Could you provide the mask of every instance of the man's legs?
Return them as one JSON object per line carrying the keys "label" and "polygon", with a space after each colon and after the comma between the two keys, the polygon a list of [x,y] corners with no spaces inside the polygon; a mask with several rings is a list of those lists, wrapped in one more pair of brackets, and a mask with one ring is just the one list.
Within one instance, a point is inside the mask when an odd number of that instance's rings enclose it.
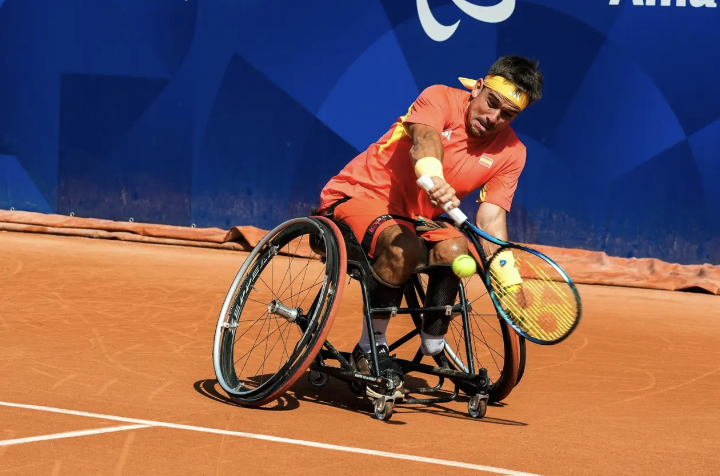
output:
{"label": "man's legs", "polygon": [[[400,291],[381,303],[372,302],[372,307],[384,307],[399,306],[402,299],[402,290],[420,261],[424,244],[417,238],[416,231],[397,225],[386,228],[380,235],[374,250],[373,270],[376,275],[373,284],[381,282],[385,285],[381,288],[390,289],[393,285]],[[429,221],[431,229],[422,231],[421,235],[429,249],[428,265],[450,265],[457,256],[468,253],[468,241],[456,228],[438,226]],[[429,276],[424,307],[433,307],[453,305],[456,301],[460,280],[452,271],[451,267],[447,266],[433,273]],[[435,355],[442,352],[451,316],[446,316],[444,311],[424,312],[423,324],[421,330],[422,348],[424,355]],[[385,333],[388,321],[377,316],[373,320],[377,344],[387,344]],[[367,354],[370,350],[370,341],[365,327],[359,344]],[[380,296],[378,292],[370,295]]]}
{"label": "man's legs", "polygon": [[[447,266],[430,274],[426,292],[425,307],[432,307],[453,305],[456,301],[460,280],[452,271],[451,267]],[[466,239],[461,236],[450,237],[456,229],[440,229],[437,233],[427,236],[428,240],[439,239],[443,241],[430,242],[429,265],[450,264],[459,255],[468,253],[468,244]],[[437,355],[443,351],[445,341],[444,337],[450,324],[451,316],[447,316],[444,311],[428,311],[424,313],[421,331],[422,350],[425,355]],[[448,231],[440,234],[440,230]]]}
{"label": "man's legs", "polygon": [[[372,237],[370,241],[365,240],[368,247],[366,251],[371,263],[370,276],[366,276],[365,283],[368,292],[369,308],[384,308],[399,307],[402,301],[404,288],[417,265],[423,249],[423,243],[416,233],[413,222],[387,217],[380,220],[378,218],[391,214],[390,206],[378,201],[363,199],[353,199],[338,206],[334,212],[335,218],[348,224],[352,229],[358,241],[362,242],[368,236]],[[383,315],[375,313],[372,318],[380,371],[392,370],[401,377],[401,369],[390,357],[387,343],[386,332],[391,314],[387,313]],[[369,331],[366,320],[363,318],[363,330],[359,341],[352,353],[352,364],[361,371],[370,373],[371,349]],[[402,379],[397,384],[396,398],[402,397]],[[380,396],[369,390],[372,396]],[[403,214],[395,212],[398,216]]]}
{"label": "man's legs", "polygon": [[[417,265],[423,250],[422,240],[417,236],[413,221],[389,217],[390,214],[402,216],[402,211],[394,210],[391,205],[378,200],[362,198],[354,198],[337,206],[334,211],[334,218],[349,225],[358,241],[364,243],[371,266],[371,276],[367,276],[365,280],[371,308],[400,307],[405,286]],[[374,314],[374,322],[380,343],[386,343],[384,333],[390,314],[382,315]],[[366,328],[360,343],[365,353],[370,351]]]}
{"label": "man's legs", "polygon": [[[371,271],[373,275],[366,280],[370,307],[375,308],[399,307],[401,303],[405,286],[417,264],[422,250],[422,243],[413,230],[401,225],[391,225],[382,231],[378,237],[373,252],[371,264]],[[388,345],[385,333],[389,323],[390,315],[373,314],[372,319],[375,332],[376,345]],[[359,344],[364,353],[370,353],[370,341],[366,322],[363,320],[363,331]]]}

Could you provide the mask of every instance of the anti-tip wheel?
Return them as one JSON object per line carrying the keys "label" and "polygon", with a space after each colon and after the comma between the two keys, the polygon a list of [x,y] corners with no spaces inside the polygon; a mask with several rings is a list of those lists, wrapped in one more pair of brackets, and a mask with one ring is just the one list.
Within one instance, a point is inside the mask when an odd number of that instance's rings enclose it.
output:
{"label": "anti-tip wheel", "polygon": [[381,421],[389,421],[393,413],[393,400],[389,400],[385,401],[380,398],[375,400],[374,405],[374,410],[376,418]]}
{"label": "anti-tip wheel", "polygon": [[309,383],[315,387],[323,387],[328,383],[329,379],[329,375],[312,370],[308,374],[308,379]]}
{"label": "anti-tip wheel", "polygon": [[468,405],[468,412],[471,417],[477,419],[483,418],[486,414],[487,408],[487,399],[480,395],[481,394],[477,394],[470,398]]}

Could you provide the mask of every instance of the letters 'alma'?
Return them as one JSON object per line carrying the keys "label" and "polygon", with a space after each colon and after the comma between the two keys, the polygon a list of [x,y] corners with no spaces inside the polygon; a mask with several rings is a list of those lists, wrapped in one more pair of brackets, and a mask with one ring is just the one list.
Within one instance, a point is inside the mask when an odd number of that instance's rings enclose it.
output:
{"label": "letters 'alma'", "polygon": [[[688,0],[632,0],[632,4],[635,6],[673,6],[674,1],[674,6],[681,7],[686,7]],[[716,8],[717,4],[716,0],[689,0],[690,6],[698,8],[701,7]],[[610,0],[608,5],[620,5],[621,0]]]}

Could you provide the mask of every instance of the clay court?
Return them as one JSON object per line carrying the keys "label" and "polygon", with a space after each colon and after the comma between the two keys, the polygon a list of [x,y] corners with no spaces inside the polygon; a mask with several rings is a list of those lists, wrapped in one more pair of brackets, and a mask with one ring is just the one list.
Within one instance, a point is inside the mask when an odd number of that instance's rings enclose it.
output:
{"label": "clay court", "polygon": [[[717,296],[698,293],[580,284],[584,312],[581,324],[571,337],[557,346],[527,345],[527,368],[522,381],[502,405],[490,406],[483,420],[468,417],[466,396],[453,403],[427,406],[398,406],[390,422],[377,421],[369,408],[342,383],[334,380],[319,390],[302,377],[281,401],[260,410],[233,405],[216,383],[212,362],[212,339],[223,298],[246,254],[241,251],[175,246],[28,233],[2,232],[0,236],[0,302],[0,377],[0,474],[70,475],[179,474],[209,475],[248,474],[338,474],[375,466],[385,474],[536,474],[548,475],[623,474],[645,475],[715,474],[720,466],[720,315]],[[336,347],[349,351],[359,334],[362,307],[357,285],[347,287],[329,338]],[[410,318],[396,317],[388,334],[398,336],[411,327]]]}

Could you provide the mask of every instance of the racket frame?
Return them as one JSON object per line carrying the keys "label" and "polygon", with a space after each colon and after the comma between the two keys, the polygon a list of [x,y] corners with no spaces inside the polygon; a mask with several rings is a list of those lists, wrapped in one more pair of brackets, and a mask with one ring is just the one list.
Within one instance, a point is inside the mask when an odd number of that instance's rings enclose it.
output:
{"label": "racket frame", "polygon": [[[478,272],[483,280],[493,303],[500,316],[519,334],[534,343],[541,345],[554,345],[560,343],[570,336],[580,322],[582,311],[582,302],[576,286],[567,273],[553,260],[537,250],[521,245],[501,240],[485,232],[465,219],[458,227],[465,235],[476,249],[483,262],[481,268],[478,268]],[[499,301],[491,282],[490,275],[485,272],[489,263],[495,255],[504,249],[516,249],[528,252],[547,262],[565,281],[572,291],[578,307],[576,319],[571,328],[557,339],[550,341],[541,339],[531,336],[521,329],[505,311]],[[478,236],[502,248],[495,253],[488,260],[479,241]]]}
{"label": "racket frame", "polygon": [[[534,343],[542,345],[552,345],[562,342],[571,334],[580,322],[582,311],[582,305],[579,293],[574,283],[564,270],[548,257],[536,250],[517,244],[501,240],[483,231],[469,221],[467,216],[458,208],[453,208],[451,201],[441,205],[446,213],[455,223],[458,229],[462,231],[476,249],[482,261],[482,271],[477,270],[483,280],[495,307],[501,317],[520,335]],[[507,314],[502,307],[490,281],[490,276],[485,271],[496,252],[488,260],[478,240],[478,236],[505,249],[512,248],[529,252],[550,264],[563,278],[572,290],[578,306],[577,318],[571,328],[559,338],[551,341],[544,340],[533,337],[524,332]],[[429,175],[422,175],[417,180],[417,184],[428,193],[434,187],[434,183]]]}

